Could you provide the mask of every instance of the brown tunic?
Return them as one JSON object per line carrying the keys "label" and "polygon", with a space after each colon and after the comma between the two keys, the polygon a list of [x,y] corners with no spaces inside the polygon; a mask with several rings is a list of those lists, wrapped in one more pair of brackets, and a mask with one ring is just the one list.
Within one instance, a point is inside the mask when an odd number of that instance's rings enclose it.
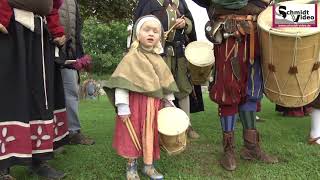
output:
{"label": "brown tunic", "polygon": [[51,11],[53,7],[53,0],[8,0],[9,3],[11,7],[24,10],[33,12],[36,14],[44,16],[48,15]]}

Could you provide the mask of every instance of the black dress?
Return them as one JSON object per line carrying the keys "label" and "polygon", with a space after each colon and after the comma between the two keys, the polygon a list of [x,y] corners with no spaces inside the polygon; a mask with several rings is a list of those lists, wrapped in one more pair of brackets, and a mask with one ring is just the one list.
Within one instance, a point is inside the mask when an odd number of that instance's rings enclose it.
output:
{"label": "black dress", "polygon": [[19,23],[15,21],[13,17],[8,28],[9,34],[0,33],[0,47],[1,51],[0,56],[0,82],[1,86],[0,93],[0,141],[0,169],[8,168],[18,164],[25,165],[31,162],[32,159],[47,160],[52,158],[52,153],[54,148],[64,144],[68,131],[63,86],[60,71],[54,62],[53,47],[49,40],[49,33],[45,21],[40,19],[40,17],[35,17],[35,28],[34,33]]}

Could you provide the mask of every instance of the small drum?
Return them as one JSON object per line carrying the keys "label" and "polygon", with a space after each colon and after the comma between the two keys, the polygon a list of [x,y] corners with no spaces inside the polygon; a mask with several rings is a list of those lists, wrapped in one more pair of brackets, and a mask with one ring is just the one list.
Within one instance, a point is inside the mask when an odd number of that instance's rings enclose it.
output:
{"label": "small drum", "polygon": [[202,85],[206,83],[209,79],[209,77],[211,73],[213,65],[214,65],[215,59],[213,51],[213,44],[210,43],[206,41],[195,41],[188,44],[188,45],[185,50],[185,55],[188,61],[189,61],[188,66],[189,69],[191,74],[191,80],[194,85]]}
{"label": "small drum", "polygon": [[269,7],[261,13],[258,18],[258,24],[259,28],[262,58],[262,66],[264,85],[264,92],[268,99],[279,105],[287,107],[300,107],[310,103],[318,96],[320,88],[320,59],[319,55],[320,49],[320,27],[319,20],[317,28],[304,28],[300,27],[292,28],[272,28],[272,7]]}
{"label": "small drum", "polygon": [[178,108],[174,107],[168,107],[161,109],[158,113],[158,127],[160,143],[161,147],[170,155],[175,155],[180,153],[185,150],[186,146],[187,139],[186,136],[186,129],[188,128],[189,124],[189,118],[185,112]]}

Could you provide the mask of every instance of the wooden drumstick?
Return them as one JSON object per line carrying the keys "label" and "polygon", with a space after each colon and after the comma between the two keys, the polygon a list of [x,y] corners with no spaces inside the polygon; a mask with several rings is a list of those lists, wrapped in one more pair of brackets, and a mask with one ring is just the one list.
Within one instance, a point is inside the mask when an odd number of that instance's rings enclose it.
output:
{"label": "wooden drumstick", "polygon": [[[175,23],[169,30],[164,33],[165,40],[166,38],[167,40],[167,38],[169,34],[178,24],[179,23]],[[179,18],[184,18],[185,16],[184,15]]]}
{"label": "wooden drumstick", "polygon": [[125,122],[127,128],[130,135],[131,139],[133,142],[137,150],[139,151],[139,148],[136,142],[131,129],[128,123],[129,119],[128,118]]}
{"label": "wooden drumstick", "polygon": [[135,131],[133,127],[130,119],[128,117],[128,121],[127,121],[130,128],[132,132],[133,137],[135,140],[137,145],[140,150],[142,149],[139,141]]}

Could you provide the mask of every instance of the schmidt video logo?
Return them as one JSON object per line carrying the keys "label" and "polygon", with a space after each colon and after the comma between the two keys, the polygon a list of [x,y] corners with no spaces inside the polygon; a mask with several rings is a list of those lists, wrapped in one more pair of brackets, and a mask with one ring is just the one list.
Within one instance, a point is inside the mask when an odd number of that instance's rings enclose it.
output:
{"label": "schmidt video logo", "polygon": [[317,27],[317,5],[315,4],[305,4],[292,3],[284,5],[280,5],[278,4],[273,6],[273,27]]}

